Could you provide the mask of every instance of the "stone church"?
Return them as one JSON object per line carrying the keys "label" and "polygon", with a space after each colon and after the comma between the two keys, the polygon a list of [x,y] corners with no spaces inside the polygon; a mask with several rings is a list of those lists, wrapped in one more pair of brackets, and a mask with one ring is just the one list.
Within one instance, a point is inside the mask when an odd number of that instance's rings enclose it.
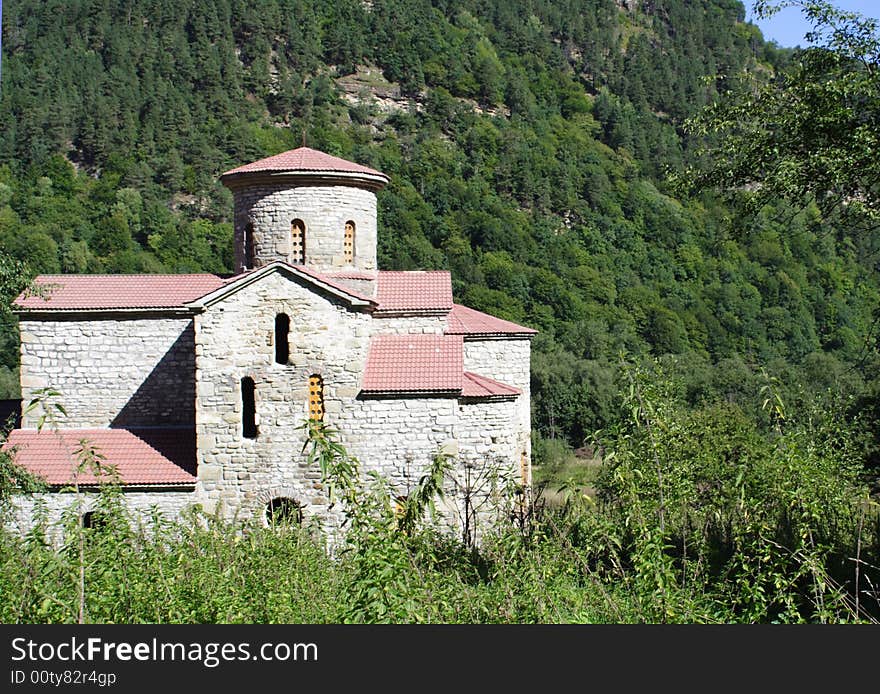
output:
{"label": "stone church", "polygon": [[[379,171],[303,147],[227,171],[220,179],[234,194],[235,275],[44,275],[13,304],[20,321],[22,398],[25,405],[45,387],[56,391],[67,414],[38,429],[39,408],[23,412],[21,425],[7,437],[17,463],[45,479],[51,492],[18,498],[18,523],[26,527],[37,502],[55,519],[71,497],[57,492],[72,482],[79,443],[86,440],[115,468],[126,505],[136,513],[155,508],[172,517],[194,503],[223,517],[270,522],[279,514],[334,523],[318,468],[306,461],[304,422],[316,418],[339,432],[340,441],[366,471],[376,471],[392,483],[397,494],[405,497],[439,451],[454,456],[455,465],[476,469],[494,464],[526,489],[530,484],[530,341],[536,331],[455,303],[448,271],[384,271],[377,268],[377,194],[390,179]],[[77,484],[92,491],[100,481],[82,472]]]}

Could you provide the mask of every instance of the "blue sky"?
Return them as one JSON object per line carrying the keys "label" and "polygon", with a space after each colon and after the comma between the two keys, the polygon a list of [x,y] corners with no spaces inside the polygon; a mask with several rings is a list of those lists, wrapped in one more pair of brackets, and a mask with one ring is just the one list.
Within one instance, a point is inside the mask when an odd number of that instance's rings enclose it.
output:
{"label": "blue sky", "polygon": [[[799,45],[807,45],[804,36],[812,27],[804,20],[799,10],[790,8],[781,11],[770,20],[756,21],[752,10],[753,0],[742,0],[747,9],[747,19],[758,25],[767,41],[774,40],[781,46],[793,47]],[[844,10],[859,12],[866,16],[880,19],[880,0],[832,0],[832,4]]]}

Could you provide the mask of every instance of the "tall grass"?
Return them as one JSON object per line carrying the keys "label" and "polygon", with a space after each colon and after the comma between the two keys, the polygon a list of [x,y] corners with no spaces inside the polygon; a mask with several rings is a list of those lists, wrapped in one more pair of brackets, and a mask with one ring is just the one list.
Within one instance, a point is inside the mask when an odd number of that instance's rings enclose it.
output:
{"label": "tall grass", "polygon": [[381,477],[365,476],[331,431],[315,425],[310,428],[311,455],[343,513],[345,533],[331,544],[317,528],[281,525],[270,527],[221,521],[196,510],[174,523],[156,513],[148,522],[127,513],[120,489],[108,484],[100,499],[101,524],[83,529],[75,503],[61,522],[62,544],[47,541],[51,530],[38,521],[26,537],[0,530],[0,618],[3,622],[192,623],[250,623],[431,622],[435,623],[770,622],[872,622],[880,617],[880,527],[876,505],[863,482],[858,432],[827,412],[806,411],[797,419],[772,400],[764,430],[732,405],[718,404],[695,411],[679,407],[656,373],[633,372],[626,401],[630,415],[620,428],[599,434],[607,453],[597,485],[598,502],[573,490],[559,508],[530,507],[525,514],[481,530],[478,541],[439,529],[432,519],[432,504],[441,494],[454,461],[440,456],[401,508]]}

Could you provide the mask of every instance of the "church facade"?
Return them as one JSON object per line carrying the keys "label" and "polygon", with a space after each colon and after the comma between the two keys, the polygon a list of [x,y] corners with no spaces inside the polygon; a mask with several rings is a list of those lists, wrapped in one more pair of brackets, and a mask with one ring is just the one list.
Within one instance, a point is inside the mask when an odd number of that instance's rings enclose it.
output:
{"label": "church facade", "polygon": [[[39,429],[40,407],[23,412],[21,426],[9,435],[6,446],[15,448],[15,461],[46,480],[52,491],[18,499],[17,523],[26,528],[38,502],[56,519],[70,498],[60,491],[73,482],[78,452],[85,442],[115,468],[129,508],[141,511],[157,508],[172,517],[194,503],[222,517],[269,522],[278,513],[336,523],[317,466],[308,462],[304,447],[308,419],[323,421],[366,471],[375,471],[391,482],[397,495],[406,496],[439,452],[453,457],[455,466],[481,470],[490,465],[523,487],[530,486],[530,341],[536,331],[454,303],[448,271],[384,271],[377,269],[377,194],[389,179],[379,171],[303,147],[228,171],[220,179],[234,194],[235,275],[43,275],[14,303],[21,330],[21,381],[23,404],[51,387],[67,413]],[[77,475],[78,485],[91,490],[100,482],[84,470]]]}

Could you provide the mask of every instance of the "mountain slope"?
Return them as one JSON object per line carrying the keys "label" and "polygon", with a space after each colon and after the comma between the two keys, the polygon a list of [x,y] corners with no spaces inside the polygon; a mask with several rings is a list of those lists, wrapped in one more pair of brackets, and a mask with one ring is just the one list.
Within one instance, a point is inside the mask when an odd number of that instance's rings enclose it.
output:
{"label": "mountain slope", "polygon": [[[729,400],[753,401],[761,384],[760,367],[812,391],[861,392],[865,342],[879,293],[870,253],[838,230],[822,227],[810,211],[795,215],[780,205],[756,218],[744,217],[712,197],[677,200],[665,184],[665,173],[693,156],[680,124],[724,87],[725,77],[742,69],[770,70],[787,56],[765,45],[736,0],[551,0],[520,3],[463,1],[150,0],[9,2],[4,16],[2,100],[0,104],[0,249],[29,263],[33,272],[227,271],[231,269],[231,198],[216,180],[221,170],[302,144],[380,168],[393,179],[380,198],[380,264],[388,269],[451,268],[459,301],[541,329],[533,365],[535,425],[542,436],[559,436],[578,446],[590,432],[617,419],[614,381],[618,353],[663,355],[683,375],[691,402],[723,394]],[[16,365],[14,329],[5,325],[1,360],[8,374]]]}

